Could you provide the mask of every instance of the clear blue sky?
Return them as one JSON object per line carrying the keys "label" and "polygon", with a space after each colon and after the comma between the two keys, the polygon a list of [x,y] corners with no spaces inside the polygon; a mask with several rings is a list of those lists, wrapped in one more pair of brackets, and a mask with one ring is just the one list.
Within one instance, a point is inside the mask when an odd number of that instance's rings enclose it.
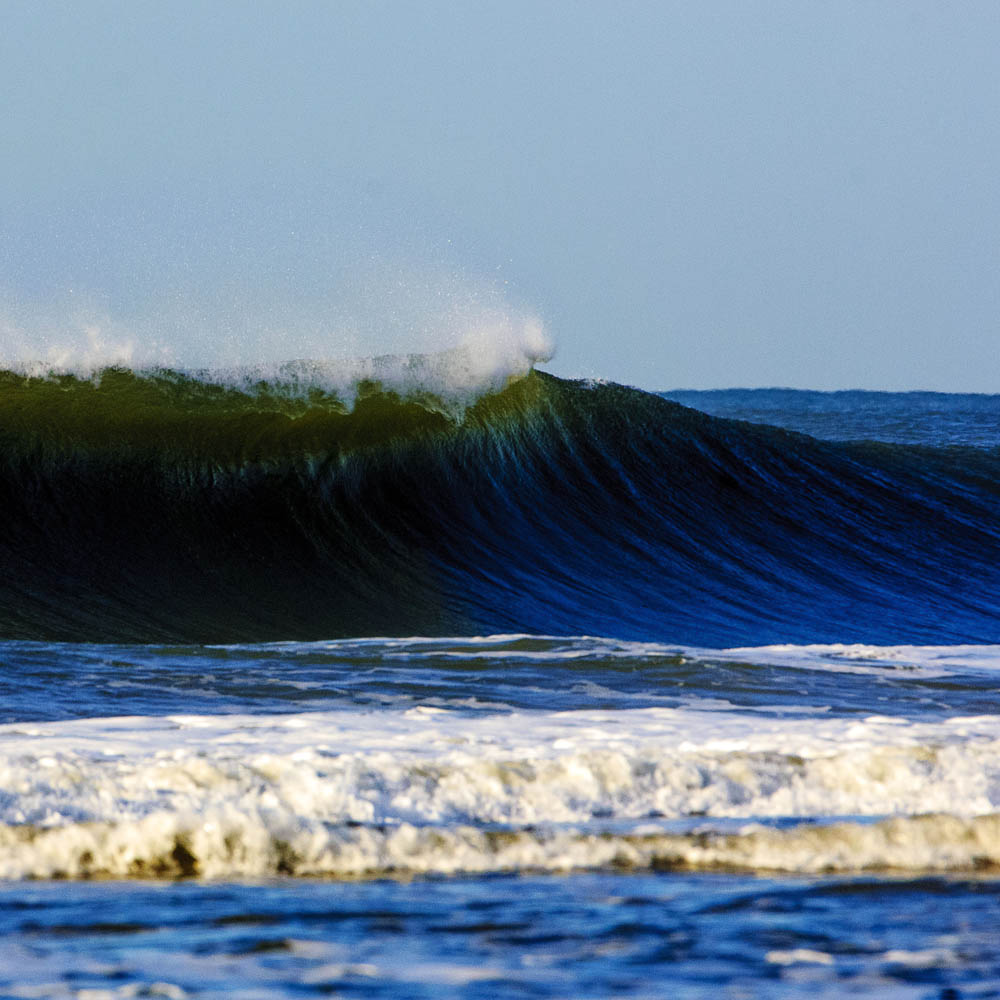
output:
{"label": "clear blue sky", "polygon": [[122,323],[190,343],[222,336],[252,352],[262,336],[297,330],[311,346],[328,330],[332,354],[352,337],[367,350],[399,349],[409,328],[424,337],[425,317],[450,296],[507,302],[541,316],[559,345],[551,371],[603,377],[651,388],[773,385],[1000,391],[1000,2],[771,2],[289,3],[84,2],[4,4],[0,44],[0,297],[9,324],[35,313],[57,318],[83,302]]}

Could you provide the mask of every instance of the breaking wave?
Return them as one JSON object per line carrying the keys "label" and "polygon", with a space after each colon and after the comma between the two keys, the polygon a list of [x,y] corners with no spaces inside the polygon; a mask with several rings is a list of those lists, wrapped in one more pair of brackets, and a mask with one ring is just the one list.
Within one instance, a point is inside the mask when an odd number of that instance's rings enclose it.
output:
{"label": "breaking wave", "polygon": [[563,381],[530,369],[533,355],[521,352],[522,368],[487,365],[495,377],[458,394],[442,374],[455,371],[455,358],[375,359],[348,370],[302,363],[225,380],[202,374],[108,368],[93,377],[8,372],[0,377],[0,562],[0,635],[10,638],[116,641],[254,641],[348,636],[522,632],[602,634],[706,646],[823,642],[913,643],[996,642],[1000,639],[1000,453],[989,450],[823,442],[787,431],[711,417],[638,390]]}
{"label": "breaking wave", "polygon": [[952,870],[1000,866],[1000,725],[992,715],[923,723],[883,717],[793,720],[731,715],[688,709],[511,713],[480,717],[422,707],[401,713],[328,712],[275,716],[128,717],[0,726],[3,757],[0,805],[0,877],[323,875],[333,877],[627,867],[776,869],[805,872],[870,869]]}

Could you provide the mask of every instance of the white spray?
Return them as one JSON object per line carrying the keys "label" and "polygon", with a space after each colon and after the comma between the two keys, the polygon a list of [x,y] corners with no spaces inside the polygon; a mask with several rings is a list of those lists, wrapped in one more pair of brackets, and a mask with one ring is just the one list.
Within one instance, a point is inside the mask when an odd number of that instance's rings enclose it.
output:
{"label": "white spray", "polygon": [[346,295],[338,308],[300,309],[283,324],[269,309],[251,310],[245,303],[237,310],[179,308],[176,303],[126,321],[113,317],[106,307],[78,305],[43,309],[0,303],[0,368],[35,377],[69,374],[92,379],[111,366],[145,372],[168,369],[250,392],[262,383],[286,393],[305,394],[319,388],[352,406],[360,383],[371,382],[403,396],[432,395],[459,412],[484,394],[497,391],[553,356],[554,346],[541,320],[532,312],[509,305],[495,289],[478,290],[451,277],[389,282],[383,273],[377,281],[367,277],[364,295]]}

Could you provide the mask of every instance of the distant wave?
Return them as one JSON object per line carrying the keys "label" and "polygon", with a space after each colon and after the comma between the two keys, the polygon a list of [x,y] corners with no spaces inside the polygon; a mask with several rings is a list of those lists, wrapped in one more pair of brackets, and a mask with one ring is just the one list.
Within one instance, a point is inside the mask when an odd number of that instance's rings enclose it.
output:
{"label": "distant wave", "polygon": [[1000,452],[987,450],[823,442],[784,430],[711,417],[656,396],[616,385],[566,382],[530,369],[531,360],[473,395],[457,398],[441,380],[397,377],[407,366],[374,363],[317,380],[306,363],[228,380],[200,374],[107,369],[95,377],[0,374],[0,635],[10,638],[127,641],[254,641],[348,636],[525,632],[596,634],[706,646],[823,642],[940,643],[1000,641]]}

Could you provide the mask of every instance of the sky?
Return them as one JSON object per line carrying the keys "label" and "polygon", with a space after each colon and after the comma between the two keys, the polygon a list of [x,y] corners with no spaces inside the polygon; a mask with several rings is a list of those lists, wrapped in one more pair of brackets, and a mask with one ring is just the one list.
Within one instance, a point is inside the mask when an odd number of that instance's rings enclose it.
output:
{"label": "sky", "polygon": [[133,336],[191,362],[267,354],[340,356],[447,347],[479,308],[539,319],[558,347],[547,369],[564,376],[612,379],[650,389],[774,386],[1000,392],[1000,3],[748,0],[692,2],[484,2],[166,3],[162,2],[5,3],[0,50],[0,325],[23,352],[68,328],[99,324],[103,336]]}

